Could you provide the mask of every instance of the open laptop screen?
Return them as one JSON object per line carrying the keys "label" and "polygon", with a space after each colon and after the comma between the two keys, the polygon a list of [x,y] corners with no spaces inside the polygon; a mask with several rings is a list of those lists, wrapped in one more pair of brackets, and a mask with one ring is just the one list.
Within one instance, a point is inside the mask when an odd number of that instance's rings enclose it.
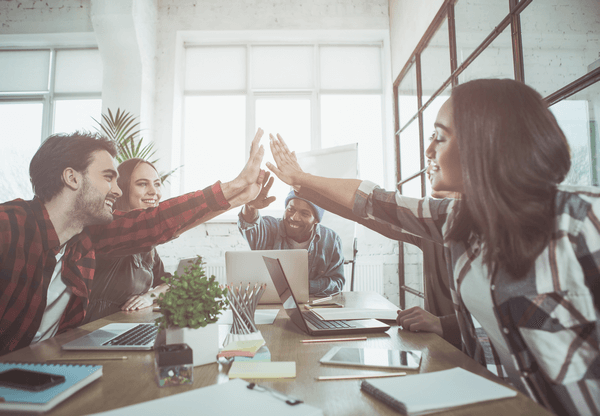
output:
{"label": "open laptop screen", "polygon": [[301,311],[292,292],[280,262],[279,259],[263,256],[264,261],[268,270],[274,285],[286,312],[290,318],[299,328],[304,329],[308,334],[309,331],[305,322],[301,315]]}

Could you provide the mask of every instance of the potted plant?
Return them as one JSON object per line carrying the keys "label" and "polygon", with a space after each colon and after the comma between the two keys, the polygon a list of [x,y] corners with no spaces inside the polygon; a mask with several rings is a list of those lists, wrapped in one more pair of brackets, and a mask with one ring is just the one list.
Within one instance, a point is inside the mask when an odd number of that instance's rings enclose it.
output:
{"label": "potted plant", "polygon": [[165,276],[161,279],[170,286],[169,291],[158,296],[157,304],[160,308],[162,315],[154,321],[162,333],[164,330],[164,339],[166,344],[173,344],[186,343],[193,349],[194,366],[215,362],[219,350],[217,321],[219,316],[229,303],[226,297],[227,289],[220,287],[214,275],[207,277],[205,273],[202,257],[198,256],[190,266],[185,268],[181,276],[176,273],[172,276]]}

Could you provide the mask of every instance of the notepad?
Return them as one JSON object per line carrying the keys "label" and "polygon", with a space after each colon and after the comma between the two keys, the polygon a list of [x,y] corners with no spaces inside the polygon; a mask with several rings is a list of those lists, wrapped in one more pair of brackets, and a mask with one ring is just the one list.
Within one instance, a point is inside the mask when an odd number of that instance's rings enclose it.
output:
{"label": "notepad", "polygon": [[296,363],[292,361],[290,362],[265,362],[243,361],[234,361],[231,366],[228,375],[230,379],[237,378],[249,379],[280,378],[296,378]]}
{"label": "notepad", "polygon": [[5,400],[0,402],[0,410],[15,411],[44,412],[49,410],[88,384],[97,379],[102,375],[102,366],[86,365],[58,364],[23,363],[0,363],[0,373],[12,369],[22,369],[32,371],[61,375],[65,377],[65,382],[41,391],[36,392],[5,387],[0,387],[0,397]]}
{"label": "notepad", "polygon": [[414,416],[426,414],[466,405],[516,396],[516,391],[458,367],[452,369],[436,372],[408,376],[401,378],[393,378],[364,380],[361,384],[361,389],[367,393],[377,398],[396,410],[410,416]]}
{"label": "notepad", "polygon": [[[134,415],[155,416],[195,414],[214,415],[275,416],[323,416],[323,411],[303,402],[292,406],[268,392],[248,389],[248,382],[238,379],[227,382],[193,390],[134,405],[96,414],[96,416],[111,416]],[[303,401],[309,398],[298,397]]]}

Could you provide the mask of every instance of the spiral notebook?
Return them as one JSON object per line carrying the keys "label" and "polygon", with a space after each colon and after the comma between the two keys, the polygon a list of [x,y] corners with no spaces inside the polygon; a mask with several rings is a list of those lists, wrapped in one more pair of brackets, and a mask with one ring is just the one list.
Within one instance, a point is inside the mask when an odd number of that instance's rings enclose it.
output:
{"label": "spiral notebook", "polygon": [[45,372],[51,374],[57,374],[65,377],[65,382],[41,391],[31,391],[16,389],[0,386],[0,411],[9,411],[44,412],[51,409],[85,386],[97,379],[102,375],[102,366],[96,365],[47,364],[37,363],[0,363],[0,373],[12,369],[22,369],[39,372]]}
{"label": "spiral notebook", "polygon": [[361,384],[362,390],[382,401],[394,409],[406,415],[413,416],[422,415],[476,403],[515,397],[517,392],[509,388],[463,369],[457,367],[451,369],[429,373],[425,373],[399,378],[364,380]]}

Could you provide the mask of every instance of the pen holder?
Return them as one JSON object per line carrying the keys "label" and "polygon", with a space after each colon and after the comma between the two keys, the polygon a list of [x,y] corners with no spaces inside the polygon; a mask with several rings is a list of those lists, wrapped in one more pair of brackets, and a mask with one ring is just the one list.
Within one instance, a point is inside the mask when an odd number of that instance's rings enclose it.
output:
{"label": "pen holder", "polygon": [[171,344],[169,345],[160,345],[155,350],[155,366],[158,385],[161,387],[188,384],[193,384],[193,353],[191,348],[186,344]]}
{"label": "pen holder", "polygon": [[256,326],[254,318],[255,312],[259,301],[267,287],[266,283],[261,285],[249,283],[243,290],[241,283],[239,286],[227,285],[227,296],[233,317],[232,327],[223,344],[225,346],[234,341],[250,341],[263,339],[262,335]]}

